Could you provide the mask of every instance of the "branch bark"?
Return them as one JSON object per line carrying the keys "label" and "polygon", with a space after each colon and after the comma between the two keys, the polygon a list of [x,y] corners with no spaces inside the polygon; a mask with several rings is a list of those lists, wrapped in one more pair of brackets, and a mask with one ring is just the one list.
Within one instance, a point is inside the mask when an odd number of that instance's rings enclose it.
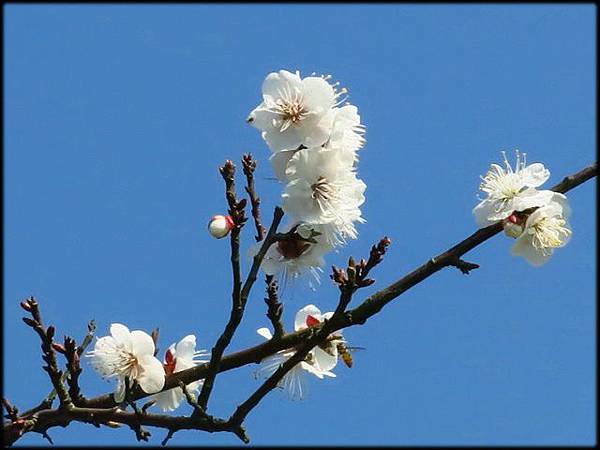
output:
{"label": "branch bark", "polygon": [[[260,345],[219,358],[217,365],[205,364],[168,376],[163,391],[178,386],[180,382],[187,384],[197,380],[212,378],[218,373],[253,363],[258,363],[264,358],[282,350],[299,347],[299,351],[276,372],[277,376],[269,379],[234,413],[229,421],[192,416],[188,417],[129,413],[117,409],[112,394],[84,400],[82,405],[40,410],[24,413],[3,425],[5,438],[10,445],[26,432],[35,431],[47,436],[47,429],[56,426],[66,426],[73,420],[96,424],[103,423],[109,426],[120,423],[132,426],[146,425],[163,428],[173,432],[180,429],[197,429],[211,432],[220,431],[233,432],[246,442],[240,431],[243,419],[278,381],[278,377],[285,375],[285,371],[301,360],[320,339],[342,328],[363,324],[371,317],[379,312],[390,302],[411,288],[447,266],[456,266],[471,270],[461,258],[465,254],[503,230],[500,222],[476,231],[476,232],[444,252],[432,258],[410,273],[364,300],[360,305],[349,311],[341,311],[325,323],[299,332],[287,334],[278,339],[273,339]],[[277,208],[271,228],[253,262],[252,268],[239,294],[241,314],[263,258],[269,246],[277,240],[276,229],[284,213]],[[597,175],[597,164],[595,163],[577,173],[566,177],[551,189],[557,192],[565,193]],[[69,402],[68,394],[60,382],[60,376],[55,376],[53,382],[58,388],[63,405]],[[148,396],[139,389],[132,393],[131,400],[135,400]],[[232,336],[242,315],[233,311],[235,325],[231,331]]]}

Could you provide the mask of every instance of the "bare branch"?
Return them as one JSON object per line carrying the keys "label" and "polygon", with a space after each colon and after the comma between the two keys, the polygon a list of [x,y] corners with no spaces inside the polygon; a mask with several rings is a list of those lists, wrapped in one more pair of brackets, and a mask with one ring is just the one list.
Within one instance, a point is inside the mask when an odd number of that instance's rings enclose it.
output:
{"label": "bare branch", "polygon": [[268,307],[267,316],[271,322],[274,330],[273,335],[273,339],[278,339],[285,334],[285,331],[281,320],[283,311],[283,304],[279,302],[278,291],[278,285],[273,275],[266,275],[265,281],[267,285],[267,296],[264,300]]}
{"label": "bare branch", "polygon": [[[332,333],[343,328],[363,324],[371,317],[379,312],[388,303],[409,289],[445,267],[452,266],[472,271],[472,264],[462,260],[463,255],[500,232],[503,226],[500,222],[479,230],[446,251],[433,258],[397,281],[367,298],[358,307],[346,312],[343,308],[328,321],[309,329],[284,335],[279,339],[273,339],[260,345],[223,357],[221,352],[217,365],[204,364],[168,376],[163,391],[178,386],[180,382],[187,384],[207,377],[212,373],[216,373],[259,362],[266,357],[282,350],[296,348],[296,353],[289,359],[238,408],[228,421],[199,415],[188,417],[129,413],[115,407],[112,394],[86,400],[86,409],[78,406],[40,409],[34,412],[28,411],[30,418],[20,417],[3,425],[5,439],[10,445],[26,432],[46,433],[49,428],[56,426],[67,426],[72,420],[97,425],[116,426],[120,424],[159,427],[174,432],[181,429],[193,429],[211,432],[224,431],[233,432],[245,442],[249,440],[241,425],[246,416],[281,379],[289,369],[302,360],[315,345]],[[273,223],[253,263],[252,268],[240,292],[240,314],[229,338],[239,323],[249,293],[263,258],[269,246],[278,240],[276,230],[283,215],[282,211],[276,209]],[[21,306],[32,313],[33,320],[28,318],[24,321],[37,331],[43,342],[44,356],[50,352],[54,355],[52,344],[53,328],[43,329],[36,302],[26,301]],[[565,193],[597,175],[596,163],[589,167],[564,179],[551,189]],[[338,276],[339,281],[365,279],[370,264],[361,260],[358,264],[350,260],[349,267],[354,267],[354,275],[347,270]],[[148,396],[138,388],[131,393],[130,399],[135,400]]]}
{"label": "bare branch", "polygon": [[257,162],[249,152],[248,154],[244,154],[242,159],[243,171],[246,177],[247,183],[245,189],[249,197],[252,209],[252,213],[257,233],[255,237],[256,241],[259,242],[264,239],[266,228],[262,225],[260,215],[260,199],[256,193],[254,181],[254,172],[256,169]]}
{"label": "bare branch", "polygon": [[32,315],[32,320],[24,316],[23,321],[35,331],[39,336],[42,343],[42,359],[48,364],[42,367],[48,374],[53,386],[57,393],[60,401],[61,407],[69,408],[73,406],[72,401],[63,383],[62,373],[58,368],[56,357],[55,348],[53,344],[53,338],[55,334],[55,328],[52,326],[44,327],[42,321],[38,303],[32,296],[31,298],[21,303],[21,306]]}

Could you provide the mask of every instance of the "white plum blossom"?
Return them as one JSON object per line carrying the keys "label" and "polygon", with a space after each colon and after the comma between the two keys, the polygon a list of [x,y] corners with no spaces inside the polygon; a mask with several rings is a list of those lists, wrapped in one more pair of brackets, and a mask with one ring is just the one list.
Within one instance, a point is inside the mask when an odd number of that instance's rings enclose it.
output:
{"label": "white plum blossom", "polygon": [[[300,239],[281,241],[269,248],[261,267],[268,275],[283,274],[284,279],[295,278],[306,272],[311,273],[317,281],[324,262],[323,256],[334,248],[346,243],[348,239],[356,239],[358,235],[356,224],[365,222],[360,209],[365,200],[366,184],[357,177],[358,150],[365,145],[365,128],[356,107],[348,103],[340,106],[347,99],[339,97],[347,93],[347,89],[337,89],[339,83],[329,84],[330,76],[301,78],[299,74],[282,70],[268,74],[263,83],[262,90],[263,102],[249,114],[248,122],[262,131],[262,136],[272,151],[270,159],[275,175],[284,185],[282,196],[282,207],[295,224],[321,233],[316,243]],[[252,257],[258,250],[258,246],[251,250]]]}
{"label": "white plum blossom", "polygon": [[[165,353],[164,364],[163,364],[165,372],[168,375],[188,369],[202,363],[208,362],[208,359],[198,359],[210,355],[204,350],[196,351],[196,337],[193,335],[188,335],[176,344],[172,344]],[[164,411],[172,411],[176,409],[185,397],[183,390],[179,386],[154,395],[150,399],[155,401],[157,406]],[[198,380],[186,385],[186,388],[190,394],[194,395],[202,384],[204,380]]]}
{"label": "white plum blossom", "polygon": [[[282,388],[291,399],[301,399],[305,396],[307,389],[305,374],[310,373],[323,380],[324,376],[337,377],[331,370],[336,366],[338,357],[336,348],[334,344],[335,354],[328,353],[329,348],[325,351],[317,346],[311,350],[305,359],[292,368],[279,382],[278,387]],[[295,324],[295,332],[320,323],[323,319],[331,317],[332,313],[321,315],[320,310],[313,305],[309,305],[296,313]],[[296,353],[294,349],[280,351],[261,360],[261,368],[257,371],[257,375],[269,377],[288,359]],[[272,332],[267,328],[260,328],[256,332],[268,340],[272,339]]]}
{"label": "white plum blossom", "polygon": [[116,402],[121,402],[125,399],[126,389],[126,379],[130,388],[134,381],[138,383],[142,390],[149,394],[158,392],[163,388],[165,380],[165,373],[162,363],[154,356],[155,348],[154,342],[151,336],[140,330],[131,331],[124,325],[115,322],[110,328],[111,336],[107,336],[97,339],[93,350],[85,355],[90,358],[91,366],[104,378],[117,378],[117,386],[114,396]]}
{"label": "white plum blossom", "polygon": [[[337,343],[344,341],[340,330],[329,337],[328,343],[322,346],[318,346],[313,349],[313,360],[315,367],[322,371],[330,371],[337,365],[338,359],[338,352]],[[321,313],[320,309],[311,303],[298,311],[295,318],[294,329],[298,331],[315,326],[332,317],[333,312]]]}
{"label": "white plum blossom", "polygon": [[333,108],[336,104],[336,99],[343,91],[336,92],[333,86],[327,82],[325,78],[312,76],[304,78],[300,77],[299,72],[293,73],[284,70],[277,72],[270,73],[263,82],[262,91],[263,101],[250,114],[247,121],[262,131],[262,135],[273,152],[297,149],[301,146],[311,147],[323,145],[329,138],[334,117]]}
{"label": "white plum blossom", "polygon": [[480,227],[484,227],[506,218],[516,211],[523,211],[529,208],[547,205],[553,197],[553,192],[548,190],[539,191],[535,189],[544,183],[550,177],[550,172],[540,163],[526,164],[525,154],[521,156],[517,150],[516,166],[514,170],[510,165],[504,153],[505,168],[493,163],[490,169],[483,178],[479,189],[487,194],[487,198],[480,202],[473,210],[477,222]]}
{"label": "white plum blossom", "polygon": [[365,127],[360,122],[360,117],[357,107],[349,104],[335,110],[335,117],[333,122],[331,136],[325,147],[338,150],[341,154],[341,158],[352,161],[352,163],[357,162],[357,151],[363,147],[365,143],[364,135],[365,131]]}
{"label": "white plum blossom", "polygon": [[364,202],[365,183],[357,177],[352,167],[347,165],[345,160],[340,157],[340,152],[335,150],[317,149],[308,148],[297,151],[287,165],[286,174],[289,180],[282,195],[284,211],[299,221],[309,224],[317,224],[332,225],[333,233],[328,238],[330,245],[338,245],[345,242],[346,238],[356,239],[357,235],[355,222],[365,222],[361,215],[360,207]]}
{"label": "white plum blossom", "polygon": [[[333,249],[327,242],[322,227],[303,224],[294,223],[283,227],[282,233],[289,232],[292,228],[296,227],[295,237],[280,241],[272,245],[266,253],[261,265],[264,272],[268,275],[279,275],[285,280],[296,279],[305,274],[310,274],[315,282],[319,283],[322,268],[325,264],[324,255]],[[257,245],[250,249],[250,256],[254,256],[258,251],[261,244]],[[307,238],[316,241],[316,243],[307,241]],[[313,286],[312,280],[308,285]],[[320,234],[314,236],[315,232]]]}
{"label": "white plum blossom", "polygon": [[558,193],[554,193],[554,197],[550,204],[540,207],[531,213],[527,218],[522,232],[511,249],[511,254],[524,257],[529,263],[536,267],[545,264],[553,253],[554,249],[564,246],[570,239],[572,232],[567,221],[570,214],[570,209],[565,195]]}

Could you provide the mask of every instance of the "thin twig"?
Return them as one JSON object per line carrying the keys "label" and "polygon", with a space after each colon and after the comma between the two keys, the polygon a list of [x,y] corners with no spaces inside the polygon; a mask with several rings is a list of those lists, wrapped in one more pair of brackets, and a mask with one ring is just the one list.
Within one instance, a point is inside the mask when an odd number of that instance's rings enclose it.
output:
{"label": "thin twig", "polygon": [[[379,311],[389,302],[444,267],[455,265],[463,255],[500,232],[502,228],[501,222],[488,227],[477,231],[467,238],[431,260],[399,280],[369,297],[356,308],[334,317],[329,321],[306,330],[285,335],[281,339],[269,341],[257,346],[223,357],[219,362],[218,372],[221,372],[257,362],[279,351],[301,346],[302,353],[298,352],[282,365],[281,369],[288,363],[292,367],[310,352],[309,345],[318,344],[319,340],[333,332],[346,327],[362,324]],[[220,431],[233,432],[245,442],[243,438],[241,423],[247,414],[244,409],[227,421],[216,419],[212,423],[201,418],[146,414],[142,418],[114,407],[114,399],[111,394],[87,400],[87,404],[98,408],[81,408],[76,406],[70,409],[64,408],[38,410],[32,419],[26,420],[21,419],[3,424],[5,440],[10,445],[28,431],[42,432],[54,426],[67,426],[72,420],[95,424],[140,424],[173,430],[188,429],[202,430],[211,432]],[[172,374],[167,377],[164,390],[176,387],[179,382],[189,383],[205,378],[209,372],[209,364],[203,364],[190,369]],[[596,164],[564,179],[551,189],[564,193],[596,176]],[[138,399],[148,396],[137,388],[130,398]],[[278,380],[272,379],[270,383],[277,384]],[[286,373],[277,371],[282,378]],[[249,405],[248,412],[255,406]],[[258,266],[263,259],[259,257]]]}
{"label": "thin twig", "polygon": [[[53,389],[40,404],[35,407],[20,414],[20,418],[27,418],[33,415],[39,411],[51,408],[57,394],[55,389]],[[91,320],[88,324],[88,331],[81,344],[77,349],[77,355],[80,357],[92,341],[96,328],[95,321]],[[67,372],[63,372],[60,382],[64,382],[68,374]],[[82,397],[80,400],[83,404],[88,400]]]}
{"label": "thin twig", "polygon": [[273,335],[273,339],[278,339],[286,333],[282,322],[283,304],[279,302],[278,289],[278,285],[273,275],[266,275],[265,281],[267,285],[267,296],[264,300],[268,307],[267,316],[271,322],[274,330]]}
{"label": "thin twig", "polygon": [[212,349],[208,372],[204,381],[202,389],[199,396],[198,403],[202,410],[206,411],[209,397],[212,390],[215,378],[220,369],[221,361],[224,351],[229,344],[235,332],[241,321],[250,290],[256,279],[259,268],[268,249],[274,242],[274,236],[283,216],[283,209],[276,207],[274,213],[274,217],[266,237],[263,241],[260,250],[254,258],[253,263],[243,287],[239,291],[234,288],[233,299],[233,304],[229,320],[223,332],[219,338],[216,344]]}
{"label": "thin twig", "polygon": [[259,242],[263,240],[265,235],[266,229],[261,223],[260,210],[260,199],[256,193],[254,181],[254,173],[256,169],[257,162],[250,153],[243,155],[242,159],[243,171],[246,177],[247,183],[245,189],[250,199],[252,215],[254,220],[256,231],[257,233],[255,237],[256,241]]}
{"label": "thin twig", "polygon": [[48,364],[42,368],[47,372],[60,400],[61,407],[70,408],[73,404],[68,392],[63,384],[62,371],[59,370],[56,358],[55,348],[53,345],[53,338],[55,334],[55,328],[51,325],[46,328],[43,325],[38,303],[32,296],[31,298],[21,303],[22,308],[31,313],[32,319],[25,317],[22,320],[37,333],[42,343],[42,359]]}

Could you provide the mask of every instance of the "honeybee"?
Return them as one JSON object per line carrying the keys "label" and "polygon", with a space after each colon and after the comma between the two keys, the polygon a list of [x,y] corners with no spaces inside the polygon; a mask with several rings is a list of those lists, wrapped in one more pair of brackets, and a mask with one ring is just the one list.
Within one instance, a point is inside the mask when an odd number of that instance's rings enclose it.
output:
{"label": "honeybee", "polygon": [[353,359],[349,349],[345,344],[344,342],[338,342],[336,346],[339,354],[342,360],[349,369],[353,366]]}
{"label": "honeybee", "polygon": [[352,368],[353,364],[353,358],[351,353],[357,350],[362,350],[366,349],[362,347],[358,347],[346,346],[347,342],[338,336],[331,336],[328,341],[324,343],[319,345],[320,348],[331,356],[335,356],[333,349],[334,346],[339,356],[348,368]]}

